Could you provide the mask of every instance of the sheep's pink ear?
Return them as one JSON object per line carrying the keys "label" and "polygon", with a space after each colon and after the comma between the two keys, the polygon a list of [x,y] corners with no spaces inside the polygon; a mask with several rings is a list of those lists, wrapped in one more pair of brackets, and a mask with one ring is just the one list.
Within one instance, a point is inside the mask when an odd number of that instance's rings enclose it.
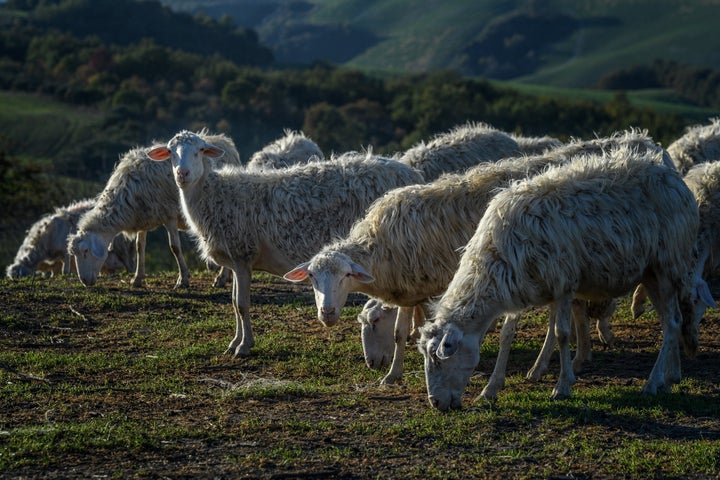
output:
{"label": "sheep's pink ear", "polygon": [[151,159],[157,161],[163,161],[169,159],[171,155],[170,151],[167,147],[161,146],[150,150],[145,154]]}
{"label": "sheep's pink ear", "polygon": [[285,279],[294,282],[300,282],[305,280],[309,277],[309,272],[307,268],[309,265],[309,261],[299,265],[292,270],[286,273],[283,277]]}
{"label": "sheep's pink ear", "polygon": [[374,277],[361,266],[361,265],[351,261],[351,276],[358,281],[362,283],[370,283],[374,281]]}
{"label": "sheep's pink ear", "polygon": [[204,155],[210,158],[219,158],[223,156],[225,152],[221,149],[212,145],[208,145],[202,148],[201,150]]}

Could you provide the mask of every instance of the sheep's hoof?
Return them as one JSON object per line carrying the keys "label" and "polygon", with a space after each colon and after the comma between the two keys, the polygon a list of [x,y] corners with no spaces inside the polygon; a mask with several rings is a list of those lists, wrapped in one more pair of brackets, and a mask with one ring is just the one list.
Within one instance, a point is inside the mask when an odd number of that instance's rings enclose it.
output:
{"label": "sheep's hoof", "polygon": [[533,382],[539,382],[542,378],[545,372],[540,369],[533,368],[528,371],[528,372],[526,376],[526,379]]}
{"label": "sheep's hoof", "polygon": [[401,376],[402,375],[388,374],[380,381],[381,385],[395,385]]}
{"label": "sheep's hoof", "polygon": [[556,386],[553,390],[550,398],[553,400],[561,400],[566,399],[571,397],[570,390],[564,387],[560,388]]}

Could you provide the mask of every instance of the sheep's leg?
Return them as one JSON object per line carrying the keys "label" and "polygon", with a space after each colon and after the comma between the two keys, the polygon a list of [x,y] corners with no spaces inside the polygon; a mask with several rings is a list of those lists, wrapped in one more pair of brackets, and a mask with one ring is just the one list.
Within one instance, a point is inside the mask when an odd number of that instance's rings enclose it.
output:
{"label": "sheep's leg", "polygon": [[412,322],[413,315],[414,311],[414,307],[400,307],[397,314],[394,333],[395,343],[394,355],[389,373],[382,379],[381,384],[393,384],[402,378],[403,371],[404,353],[405,347]]}
{"label": "sheep's leg", "polygon": [[572,362],[574,374],[578,374],[582,371],[584,363],[592,360],[592,354],[589,323],[587,301],[575,299],[572,305],[572,314],[573,324],[575,328],[576,344],[576,353]]}
{"label": "sheep's leg", "polygon": [[638,318],[641,315],[646,311],[645,305],[648,297],[646,290],[643,284],[639,284],[636,288],[632,297],[631,310],[634,319]]}
{"label": "sheep's leg", "polygon": [[179,275],[174,288],[183,287],[190,287],[189,278],[189,272],[183,255],[177,223],[175,220],[164,225],[168,233],[169,246],[178,266],[179,271]]}
{"label": "sheep's leg", "polygon": [[63,256],[62,265],[62,273],[63,275],[67,275],[71,273],[71,260],[72,256],[67,253],[66,252]]}
{"label": "sheep's leg", "polygon": [[250,295],[251,270],[244,266],[242,267],[236,267],[233,271],[232,294],[232,305],[236,320],[236,334],[225,353],[233,353],[233,357],[241,357],[250,355],[250,350],[255,344],[249,315]]}
{"label": "sheep's leg", "polygon": [[506,369],[512,342],[516,332],[516,327],[521,315],[517,314],[507,315],[504,320],[499,337],[499,348],[498,355],[495,366],[488,383],[480,394],[480,397],[489,400],[497,399],[497,392],[505,386]]}
{"label": "sheep's leg", "polygon": [[145,257],[146,239],[147,231],[138,231],[136,237],[136,267],[135,274],[132,281],[132,287],[141,287],[145,276]]}
{"label": "sheep's leg", "polygon": [[658,391],[669,393],[673,384],[680,380],[681,376],[679,341],[682,324],[682,318],[678,300],[674,290],[670,285],[662,286],[654,281],[644,281],[646,290],[656,310],[663,329],[663,338],[661,348],[655,363],[647,381],[642,390],[643,394],[655,395]]}
{"label": "sheep's leg", "polygon": [[548,328],[544,342],[540,352],[532,368],[527,372],[526,379],[536,382],[541,380],[541,379],[548,369],[549,362],[556,344],[555,330],[555,320],[553,312],[551,308],[548,318]]}
{"label": "sheep's leg", "polygon": [[225,267],[220,267],[219,271],[214,280],[212,286],[218,288],[225,287],[228,281],[231,277],[231,271]]}
{"label": "sheep's leg", "polygon": [[594,313],[597,319],[596,326],[597,332],[600,340],[603,344],[605,348],[612,348],[614,341],[614,334],[611,328],[611,321],[612,315],[616,309],[617,305],[617,299],[612,299],[602,302],[598,302],[595,306],[603,306],[602,310]]}
{"label": "sheep's leg", "polygon": [[572,362],[569,343],[571,333],[572,299],[560,299],[551,306],[551,311],[550,315],[555,318],[555,336],[558,343],[560,358],[560,372],[557,384],[552,392],[551,398],[556,399],[569,398],[571,385],[575,383],[575,376],[573,372]]}
{"label": "sheep's leg", "polygon": [[420,336],[420,329],[424,324],[428,314],[426,310],[427,306],[426,304],[422,304],[414,307],[413,311],[412,322],[412,327],[409,334],[409,338],[412,344],[416,343]]}

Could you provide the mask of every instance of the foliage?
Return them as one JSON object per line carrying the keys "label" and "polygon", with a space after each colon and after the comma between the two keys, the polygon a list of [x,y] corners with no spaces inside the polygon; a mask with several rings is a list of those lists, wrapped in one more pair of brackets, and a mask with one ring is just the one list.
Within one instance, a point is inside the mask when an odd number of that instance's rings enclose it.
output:
{"label": "foliage", "polygon": [[605,75],[598,83],[598,87],[603,89],[628,90],[654,88],[661,86],[673,89],[690,101],[698,105],[720,109],[720,72],[708,68],[657,59],[650,65],[637,65],[627,68],[615,70]]}

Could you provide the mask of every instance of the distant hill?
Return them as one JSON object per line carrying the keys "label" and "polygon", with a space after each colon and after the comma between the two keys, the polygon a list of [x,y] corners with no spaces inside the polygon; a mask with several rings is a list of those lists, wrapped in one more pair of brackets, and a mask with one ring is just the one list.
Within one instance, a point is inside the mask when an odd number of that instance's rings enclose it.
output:
{"label": "distant hill", "polygon": [[448,68],[456,69],[464,74],[555,86],[592,87],[611,70],[650,63],[656,59],[671,60],[720,70],[720,37],[717,33],[718,3],[701,0],[641,0],[630,2],[603,0],[532,0],[523,2],[507,1],[448,0],[420,2],[400,0],[161,0],[174,9],[191,12],[201,11],[217,18],[227,14],[239,25],[257,30],[261,42],[272,49],[277,61],[290,64],[326,61],[372,70],[417,72]]}

